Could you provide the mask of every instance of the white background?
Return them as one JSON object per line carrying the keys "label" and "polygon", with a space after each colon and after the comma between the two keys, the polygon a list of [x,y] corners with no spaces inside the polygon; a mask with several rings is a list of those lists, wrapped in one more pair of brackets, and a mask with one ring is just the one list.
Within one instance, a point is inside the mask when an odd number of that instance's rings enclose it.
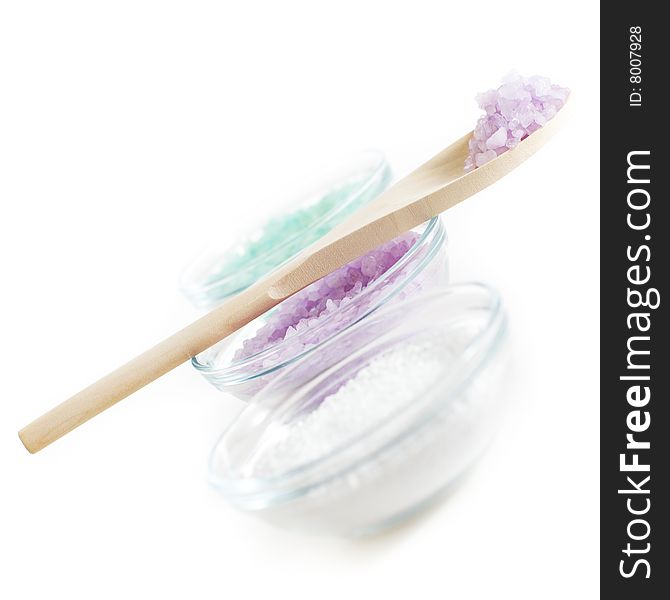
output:
{"label": "white background", "polygon": [[[596,598],[598,588],[598,11],[596,2],[405,2],[244,2],[234,8],[221,2],[30,2],[3,2],[0,13],[0,215],[2,400],[0,404],[0,598],[456,598]],[[37,455],[27,454],[15,433],[31,419],[197,315],[176,290],[177,272],[208,238],[234,235],[242,223],[260,215],[304,175],[368,146],[383,148],[399,177],[472,128],[479,113],[472,96],[492,86],[510,69],[547,75],[574,90],[575,115],[568,127],[536,156],[500,182],[446,214],[454,280],[483,280],[497,286],[507,303],[517,358],[516,400],[492,448],[456,496],[389,535],[361,541],[309,537],[276,529],[230,509],[205,481],[207,452],[242,404],[216,391],[185,365]]]}

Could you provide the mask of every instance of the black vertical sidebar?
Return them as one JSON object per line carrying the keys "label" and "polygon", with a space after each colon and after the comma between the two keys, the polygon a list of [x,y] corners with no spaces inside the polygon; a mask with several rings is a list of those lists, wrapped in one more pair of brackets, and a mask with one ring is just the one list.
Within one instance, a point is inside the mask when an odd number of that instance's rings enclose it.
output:
{"label": "black vertical sidebar", "polygon": [[668,217],[670,164],[666,147],[670,144],[668,102],[663,98],[667,87],[670,31],[661,14],[662,3],[638,1],[626,4],[601,2],[601,370],[601,559],[600,563],[601,597],[641,600],[670,597],[670,534],[668,530],[670,459],[670,333],[667,316],[670,294],[667,283],[670,257],[670,234]]}

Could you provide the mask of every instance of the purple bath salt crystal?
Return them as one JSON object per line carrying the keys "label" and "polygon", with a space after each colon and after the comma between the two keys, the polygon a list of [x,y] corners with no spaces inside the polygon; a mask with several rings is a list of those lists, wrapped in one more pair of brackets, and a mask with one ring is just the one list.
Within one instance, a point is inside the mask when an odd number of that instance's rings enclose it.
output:
{"label": "purple bath salt crystal", "polygon": [[514,72],[504,78],[501,86],[477,95],[476,101],[486,114],[480,117],[473,132],[473,136],[469,142],[469,154],[465,163],[465,170],[470,171],[486,163],[515,146],[529,135],[547,123],[564,106],[570,90],[551,83],[548,78],[537,76],[525,78]]}
{"label": "purple bath salt crystal", "polygon": [[499,127],[497,131],[489,137],[486,141],[486,149],[495,149],[504,146],[507,140],[508,133],[506,127]]}
{"label": "purple bath salt crystal", "polygon": [[475,163],[476,167],[482,166],[484,164],[497,157],[497,154],[495,150],[486,150],[486,151],[479,153],[475,155]]}
{"label": "purple bath salt crystal", "polygon": [[[291,348],[282,352],[282,359],[290,359],[358,319],[368,308],[369,303],[355,304],[353,300],[401,259],[420,237],[418,233],[410,231],[381,246],[317,281],[281,303],[252,338],[244,340],[234,355],[235,362],[247,359],[283,340],[292,340]],[[334,319],[338,311],[348,307],[345,318]],[[254,369],[260,365],[249,364],[249,368]]]}
{"label": "purple bath salt crystal", "polygon": [[361,273],[368,277],[372,277],[375,275],[377,267],[377,261],[373,255],[366,255],[361,262]]}

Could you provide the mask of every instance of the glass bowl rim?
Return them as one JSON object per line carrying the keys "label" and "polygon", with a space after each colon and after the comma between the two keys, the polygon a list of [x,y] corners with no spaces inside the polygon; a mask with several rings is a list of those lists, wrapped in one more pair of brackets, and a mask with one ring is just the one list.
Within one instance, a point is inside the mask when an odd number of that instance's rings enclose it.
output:
{"label": "glass bowl rim", "polygon": [[[381,319],[386,312],[405,311],[414,306],[433,302],[447,294],[461,294],[477,290],[489,299],[486,308],[488,315],[482,327],[467,344],[462,354],[467,359],[455,361],[454,376],[438,400],[423,408],[418,415],[401,428],[399,434],[375,448],[324,477],[313,475],[329,461],[334,461],[347,450],[364,442],[372,433],[368,430],[347,443],[346,448],[340,447],[330,453],[281,473],[269,477],[225,478],[217,474],[214,466],[218,451],[235,428],[241,426],[243,418],[252,413],[273,391],[269,386],[248,404],[219,437],[210,454],[208,471],[210,483],[231,501],[246,510],[262,509],[287,502],[309,493],[337,478],[346,477],[348,473],[375,459],[379,454],[392,450],[402,440],[412,436],[430,424],[436,411],[448,408],[464,389],[468,387],[497,353],[507,332],[507,320],[501,298],[497,291],[489,285],[478,282],[469,282],[448,285],[397,305],[385,308],[376,315]],[[340,369],[373,343],[368,342],[355,353],[338,361],[316,376],[320,378]],[[379,425],[383,428],[402,417],[405,407],[393,413]],[[294,401],[301,393],[301,388],[284,394],[286,402]],[[290,481],[300,477],[307,478],[307,483]],[[364,327],[368,323],[359,321],[357,327]],[[281,385],[278,381],[271,385]]]}
{"label": "glass bowl rim", "polygon": [[[390,166],[385,155],[381,150],[370,148],[357,153],[327,171],[332,172],[339,168],[345,168],[349,171],[353,170],[355,165],[371,158],[374,161],[359,185],[347,195],[343,201],[312,221],[306,229],[292,234],[271,248],[245,263],[242,269],[226,273],[208,282],[199,281],[191,273],[196,270],[213,251],[222,257],[229,253],[235,245],[252,237],[252,227],[238,236],[224,248],[204,248],[188,262],[179,275],[178,286],[181,292],[190,299],[205,295],[220,287],[225,287],[227,282],[254,267],[274,253],[299,239],[307,233],[329,221],[364,194],[368,192],[378,179],[385,180],[390,179]],[[330,191],[343,182],[345,177],[326,186],[327,175],[323,174],[319,181],[311,184],[309,191],[304,191],[298,196],[286,202],[278,210],[268,214],[257,227],[265,224],[273,217],[295,209],[304,204],[309,196],[314,195],[316,188],[323,188]],[[238,293],[248,286],[243,286],[225,294],[222,299]],[[295,257],[296,253],[271,269],[268,273],[284,264]]]}
{"label": "glass bowl rim", "polygon": [[[435,255],[440,248],[448,246],[448,237],[442,219],[435,216],[412,230],[422,228],[419,238],[398,261],[379,278],[362,290],[360,294],[354,298],[354,302],[370,295],[384,284],[387,279],[407,266],[415,255],[428,244],[428,250],[426,254],[397,288],[379,301],[373,304],[356,319],[326,339],[299,353],[274,365],[261,368],[248,374],[237,375],[237,371],[252,363],[263,359],[277,351],[287,341],[284,339],[242,360],[232,362],[224,366],[216,367],[197,358],[210,351],[210,349],[198,354],[191,359],[192,366],[206,377],[216,377],[217,384],[236,385],[262,377],[294,363],[321,347],[339,335],[347,331],[354,325],[372,313],[381,308],[421,271]],[[352,304],[348,304],[330,314],[317,328],[325,326],[337,314],[343,314]],[[265,318],[274,308],[250,322],[247,326]],[[240,331],[232,336],[238,336]]]}

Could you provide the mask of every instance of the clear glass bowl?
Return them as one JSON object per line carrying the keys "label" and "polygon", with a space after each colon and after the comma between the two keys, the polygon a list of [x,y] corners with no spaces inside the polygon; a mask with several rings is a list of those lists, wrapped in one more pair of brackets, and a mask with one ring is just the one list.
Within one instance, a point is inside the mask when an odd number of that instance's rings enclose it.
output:
{"label": "clear glass bowl", "polygon": [[[219,343],[193,358],[192,364],[206,379],[221,391],[228,392],[243,400],[248,400],[258,393],[274,379],[288,366],[301,361],[301,368],[293,371],[290,378],[296,388],[309,378],[312,370],[322,370],[325,365],[334,363],[351,350],[345,345],[329,345],[328,353],[319,351],[324,344],[359,320],[363,319],[388,302],[403,299],[447,283],[448,277],[446,234],[442,221],[437,217],[413,230],[420,236],[410,248],[391,268],[361,291],[350,304],[342,305],[334,312],[325,317],[320,317],[317,327],[296,334],[246,358],[235,360],[235,354],[245,340],[252,338],[267,322],[274,311],[270,311],[253,321],[234,336]],[[314,343],[316,337],[322,341]]]}
{"label": "clear glass bowl", "polygon": [[360,207],[377,197],[390,184],[391,170],[383,154],[371,149],[361,153],[347,162],[316,178],[316,182],[306,185],[306,189],[260,225],[231,243],[210,245],[185,268],[180,277],[179,286],[183,294],[198,308],[211,308],[229,296],[237,294],[259,279],[295,256],[303,249],[324,235]]}
{"label": "clear glass bowl", "polygon": [[[312,376],[301,388],[295,390],[288,370],[253,400],[222,436],[210,456],[210,480],[233,505],[278,525],[313,532],[359,535],[380,531],[425,507],[448,489],[485,449],[497,427],[504,402],[503,384],[507,351],[506,321],[499,297],[491,288],[480,284],[456,284],[383,309],[356,324],[321,348],[345,343],[353,350],[345,357]],[[323,449],[303,441],[292,460],[282,464],[280,457],[286,454],[286,443],[314,412],[327,407],[332,395],[370,366],[372,361],[426,340],[437,343],[428,376],[408,380],[401,404],[395,399],[391,413],[384,408],[389,395],[374,399],[381,378],[399,382],[419,365],[407,362],[407,368],[375,372],[375,380],[365,379],[358,393],[365,396],[366,427],[352,421],[351,426],[337,428],[338,443]],[[329,419],[335,414],[331,405]]]}

